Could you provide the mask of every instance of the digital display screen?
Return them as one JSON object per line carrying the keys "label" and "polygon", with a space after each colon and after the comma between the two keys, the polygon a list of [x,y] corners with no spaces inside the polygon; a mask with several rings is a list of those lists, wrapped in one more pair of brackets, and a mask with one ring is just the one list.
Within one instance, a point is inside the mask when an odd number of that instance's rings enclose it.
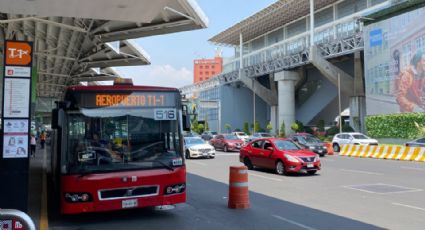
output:
{"label": "digital display screen", "polygon": [[74,103],[81,107],[88,108],[111,107],[116,107],[120,108],[127,107],[172,107],[176,106],[177,93],[173,92],[138,92],[126,93],[120,92],[116,93],[102,92],[81,92],[73,94]]}

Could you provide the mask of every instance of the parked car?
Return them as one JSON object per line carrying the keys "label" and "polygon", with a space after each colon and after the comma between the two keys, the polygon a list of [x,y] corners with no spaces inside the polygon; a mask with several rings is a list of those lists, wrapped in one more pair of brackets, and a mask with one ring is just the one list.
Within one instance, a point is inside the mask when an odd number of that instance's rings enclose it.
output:
{"label": "parked car", "polygon": [[249,139],[249,141],[251,141],[261,138],[267,138],[274,137],[270,134],[265,132],[261,132],[257,133],[254,133]]}
{"label": "parked car", "polygon": [[361,133],[353,132],[349,132],[345,133],[341,133],[337,134],[333,137],[332,144],[334,152],[339,152],[340,150],[340,146],[343,144],[365,145],[378,145],[378,141],[367,136]]}
{"label": "parked car", "polygon": [[185,157],[186,159],[195,158],[214,158],[215,156],[215,151],[214,147],[209,144],[199,137],[184,137],[185,153]]}
{"label": "parked car", "polygon": [[311,175],[315,174],[319,170],[321,169],[321,163],[318,155],[309,150],[301,148],[288,138],[261,138],[249,143],[240,150],[240,161],[251,170],[255,167],[274,169],[277,174],[282,175],[291,172],[306,172]]}
{"label": "parked car", "polygon": [[249,138],[249,136],[244,132],[232,132],[232,134],[236,136],[240,139],[245,142],[248,142]]}
{"label": "parked car", "polygon": [[244,143],[244,142],[234,135],[230,134],[219,134],[214,137],[214,138],[210,140],[211,145],[216,149],[223,149],[224,152],[233,151],[237,151],[241,148]]}
{"label": "parked car", "polygon": [[423,138],[421,138],[407,142],[406,141],[405,146],[414,147],[425,147],[425,137]]}
{"label": "parked car", "polygon": [[215,135],[217,135],[217,132],[210,131],[206,131],[201,134],[201,138],[206,141],[208,141],[214,138]]}
{"label": "parked car", "polygon": [[301,146],[301,147],[306,148],[318,154],[322,157],[326,155],[327,153],[327,148],[325,145],[325,143],[315,136],[311,134],[307,133],[296,133],[298,134],[293,134],[287,137],[292,140]]}

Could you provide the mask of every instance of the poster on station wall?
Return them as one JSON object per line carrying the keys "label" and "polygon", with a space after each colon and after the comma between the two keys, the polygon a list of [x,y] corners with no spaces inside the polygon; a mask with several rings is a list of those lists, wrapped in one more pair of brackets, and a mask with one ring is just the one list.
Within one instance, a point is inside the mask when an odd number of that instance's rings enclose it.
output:
{"label": "poster on station wall", "polygon": [[4,130],[3,143],[3,158],[24,158],[28,157],[28,127],[29,124],[27,119],[4,119],[3,130]]}
{"label": "poster on station wall", "polygon": [[367,115],[390,114],[408,112],[425,112],[425,97],[424,93],[425,89],[425,25],[423,22],[425,19],[425,8],[421,8],[398,16],[366,26],[364,32],[365,43],[364,48],[365,78],[366,99]]}
{"label": "poster on station wall", "polygon": [[30,107],[29,108],[30,98],[30,79],[24,79],[16,78],[18,79],[10,78],[5,78],[4,81],[4,112],[3,117],[8,118],[20,118],[29,117],[29,113]]}

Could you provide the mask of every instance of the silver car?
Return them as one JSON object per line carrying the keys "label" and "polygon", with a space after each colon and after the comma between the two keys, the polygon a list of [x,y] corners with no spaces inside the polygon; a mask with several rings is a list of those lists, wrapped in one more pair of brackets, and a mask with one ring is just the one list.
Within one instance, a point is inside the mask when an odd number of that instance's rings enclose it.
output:
{"label": "silver car", "polygon": [[378,145],[378,141],[367,136],[361,133],[353,132],[349,132],[345,133],[341,133],[337,134],[333,137],[332,144],[334,152],[339,152],[341,147],[341,145],[345,144],[364,145]]}

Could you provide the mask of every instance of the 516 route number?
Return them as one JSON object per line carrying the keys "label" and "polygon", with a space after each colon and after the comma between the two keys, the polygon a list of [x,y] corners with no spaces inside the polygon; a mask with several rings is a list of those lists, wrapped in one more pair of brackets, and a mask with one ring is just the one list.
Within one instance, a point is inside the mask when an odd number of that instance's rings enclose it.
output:
{"label": "516 route number", "polygon": [[176,113],[176,109],[154,109],[154,119],[157,120],[176,120],[177,115]]}

